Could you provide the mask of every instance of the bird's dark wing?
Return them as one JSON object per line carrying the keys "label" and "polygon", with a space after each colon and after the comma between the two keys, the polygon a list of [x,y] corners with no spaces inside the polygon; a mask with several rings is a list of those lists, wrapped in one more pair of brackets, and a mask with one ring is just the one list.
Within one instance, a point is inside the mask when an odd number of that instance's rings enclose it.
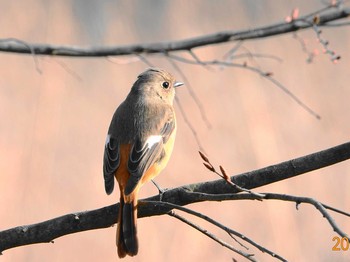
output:
{"label": "bird's dark wing", "polygon": [[161,131],[161,135],[163,140],[163,142],[165,145],[168,140],[173,131],[174,131],[175,127],[175,121],[169,121],[167,122],[166,122]]}
{"label": "bird's dark wing", "polygon": [[136,140],[132,147],[130,155],[129,154],[128,168],[130,175],[126,185],[125,192],[126,195],[130,194],[133,191],[144,174],[155,162],[160,160],[161,157],[163,157],[163,146],[168,140],[175,128],[175,120],[168,120],[164,125],[158,134],[149,136],[143,144],[140,138],[136,139]]}
{"label": "bird's dark wing", "polygon": [[119,145],[116,140],[108,134],[106,140],[104,153],[103,168],[103,172],[105,184],[105,190],[107,194],[111,194],[114,188],[114,175],[119,166],[120,162],[119,147]]}

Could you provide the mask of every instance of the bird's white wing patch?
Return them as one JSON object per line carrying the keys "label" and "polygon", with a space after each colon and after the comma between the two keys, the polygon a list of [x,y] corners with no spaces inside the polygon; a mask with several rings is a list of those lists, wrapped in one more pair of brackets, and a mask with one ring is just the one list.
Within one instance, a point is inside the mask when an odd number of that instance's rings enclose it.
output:
{"label": "bird's white wing patch", "polygon": [[107,145],[110,141],[110,134],[108,134],[106,138],[105,145],[106,147]]}
{"label": "bird's white wing patch", "polygon": [[146,141],[146,144],[148,148],[152,148],[152,146],[156,144],[157,143],[158,143],[162,140],[162,136],[160,135],[152,135],[148,137]]}

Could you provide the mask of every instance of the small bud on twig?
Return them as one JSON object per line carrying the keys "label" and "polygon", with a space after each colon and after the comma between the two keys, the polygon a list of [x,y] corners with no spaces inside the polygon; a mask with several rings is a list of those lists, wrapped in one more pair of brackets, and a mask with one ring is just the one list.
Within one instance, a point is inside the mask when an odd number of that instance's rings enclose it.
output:
{"label": "small bud on twig", "polygon": [[205,160],[206,163],[210,163],[209,159],[208,158],[205,154],[200,151],[198,151],[200,155],[204,162]]}
{"label": "small bud on twig", "polygon": [[226,172],[224,168],[220,165],[219,168],[220,166],[220,170],[225,180],[228,181],[229,179],[229,177]]}
{"label": "small bud on twig", "polygon": [[206,168],[213,172],[215,172],[215,168],[209,163],[204,163],[206,162],[203,163]]}

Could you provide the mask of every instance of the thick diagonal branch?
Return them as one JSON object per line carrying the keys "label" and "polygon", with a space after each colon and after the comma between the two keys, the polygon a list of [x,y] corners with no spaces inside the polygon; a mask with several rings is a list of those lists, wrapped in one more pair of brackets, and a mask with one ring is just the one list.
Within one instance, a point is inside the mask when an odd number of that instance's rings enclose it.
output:
{"label": "thick diagonal branch", "polygon": [[[12,248],[29,244],[50,242],[61,236],[73,233],[100,228],[106,228],[116,223],[119,206],[119,204],[115,204],[100,209],[69,214],[39,223],[31,225],[17,227],[2,231],[0,231],[0,252]],[[248,189],[251,189],[293,177],[350,159],[350,142],[325,150],[257,170],[230,177],[235,184]],[[202,198],[203,194],[216,194],[234,193],[232,188],[224,179],[193,184],[167,190],[163,195],[161,199],[165,202],[171,203],[182,206],[194,203],[208,200],[208,198]],[[161,206],[148,205],[142,199],[139,203],[139,209],[138,216],[143,217],[166,214],[172,209]],[[159,196],[157,195],[144,200],[154,201],[158,200]],[[193,192],[202,193],[202,194],[193,194]]]}
{"label": "thick diagonal branch", "polygon": [[253,29],[238,31],[225,31],[207,35],[192,38],[176,41],[148,43],[149,44],[138,44],[121,46],[97,47],[86,47],[28,43],[24,41],[15,39],[4,39],[0,40],[0,51],[4,52],[21,53],[25,53],[35,55],[51,55],[60,56],[83,57],[100,57],[113,56],[132,55],[146,53],[150,54],[155,53],[166,53],[176,51],[188,51],[194,48],[199,47],[233,41],[245,40],[261,38],[288,33],[312,27],[314,23],[313,20],[317,14],[317,26],[325,25],[330,22],[345,18],[350,15],[350,8],[329,7],[329,8],[322,9],[320,13],[314,12],[289,22],[283,22]]}

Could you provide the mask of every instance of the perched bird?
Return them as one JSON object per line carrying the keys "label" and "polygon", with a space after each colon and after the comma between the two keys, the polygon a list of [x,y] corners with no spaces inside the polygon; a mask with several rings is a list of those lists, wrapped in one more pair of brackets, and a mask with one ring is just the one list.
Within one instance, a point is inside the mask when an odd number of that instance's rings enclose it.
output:
{"label": "perched bird", "polygon": [[116,242],[118,250],[118,255],[121,259],[127,255],[134,257],[138,252],[137,226],[136,228],[138,193],[142,185],[157,176],[167,164],[173,149],[176,131],[176,120],[173,105],[175,94],[175,88],[184,84],[180,82],[176,82],[174,77],[169,73],[161,69],[151,68],[140,74],[127,97],[116,110],[111,121],[105,144],[103,170],[106,194],[111,194],[114,188],[114,176],[118,182],[120,191],[120,202]]}

